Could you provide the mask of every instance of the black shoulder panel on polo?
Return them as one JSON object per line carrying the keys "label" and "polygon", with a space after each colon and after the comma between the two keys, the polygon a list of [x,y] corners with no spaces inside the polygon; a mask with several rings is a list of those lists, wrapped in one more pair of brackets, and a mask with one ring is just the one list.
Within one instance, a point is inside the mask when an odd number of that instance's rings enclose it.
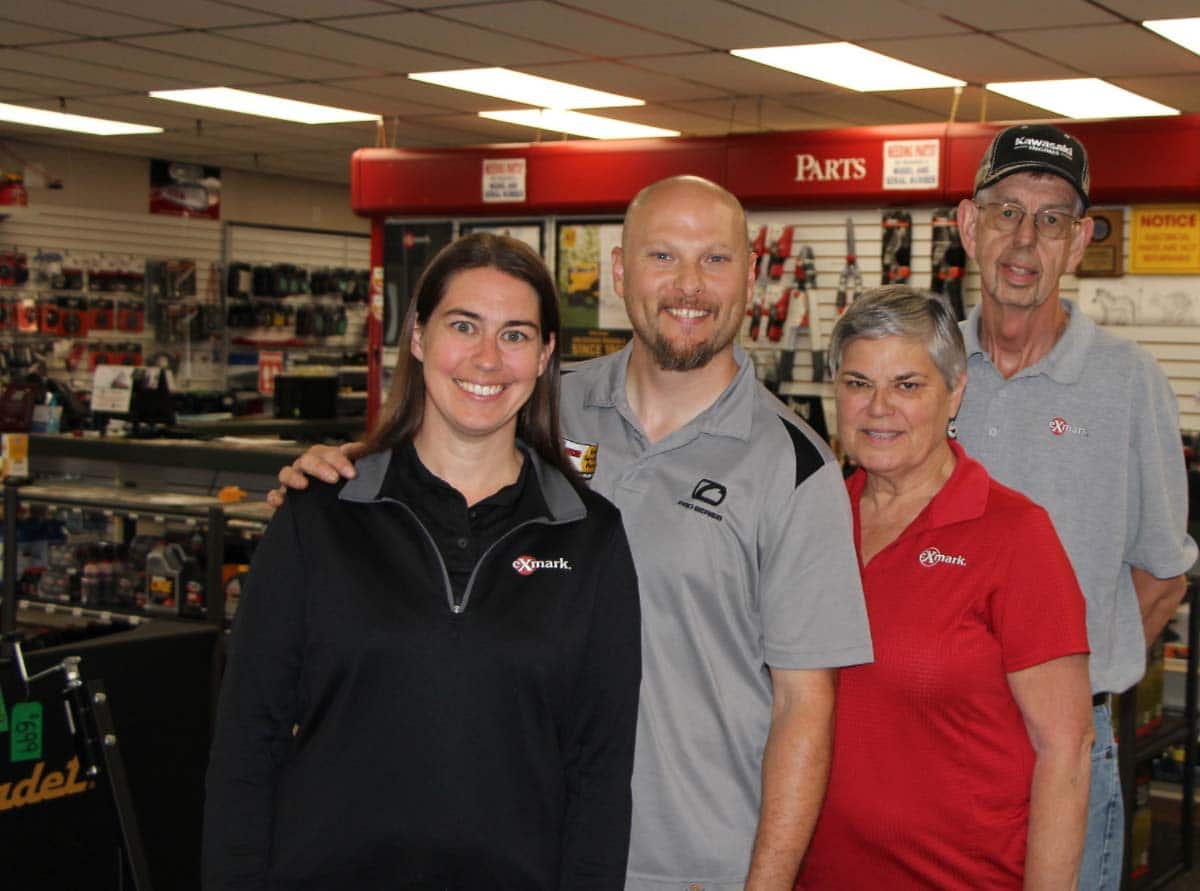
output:
{"label": "black shoulder panel on polo", "polygon": [[797,488],[811,475],[820,469],[824,464],[824,460],[819,450],[799,428],[780,415],[780,420],[792,441],[795,459],[795,487]]}

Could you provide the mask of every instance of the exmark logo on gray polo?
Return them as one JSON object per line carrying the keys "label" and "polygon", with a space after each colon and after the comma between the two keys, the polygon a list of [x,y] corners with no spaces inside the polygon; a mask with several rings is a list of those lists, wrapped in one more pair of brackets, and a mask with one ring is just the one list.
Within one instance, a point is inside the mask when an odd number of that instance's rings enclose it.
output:
{"label": "exmark logo on gray polo", "polygon": [[1068,434],[1085,436],[1089,435],[1088,428],[1069,423],[1066,419],[1059,417],[1054,417],[1049,422],[1049,430],[1056,436],[1062,436]]}
{"label": "exmark logo on gray polo", "polygon": [[528,555],[523,555],[516,558],[511,565],[520,575],[527,576],[538,570],[545,569],[569,571],[573,568],[567,559],[563,557],[547,560],[540,560]]}
{"label": "exmark logo on gray polo", "polygon": [[949,555],[941,553],[937,547],[929,547],[922,551],[919,556],[919,561],[920,565],[927,568],[936,566],[942,564],[965,567],[967,564],[964,556],[960,555]]}

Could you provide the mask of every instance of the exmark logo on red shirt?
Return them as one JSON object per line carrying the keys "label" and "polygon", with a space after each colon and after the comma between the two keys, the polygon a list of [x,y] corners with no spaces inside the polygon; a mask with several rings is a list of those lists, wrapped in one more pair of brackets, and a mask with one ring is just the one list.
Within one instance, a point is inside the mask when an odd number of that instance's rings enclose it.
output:
{"label": "exmark logo on red shirt", "polygon": [[964,555],[950,555],[942,554],[937,547],[929,547],[922,551],[919,556],[919,562],[921,566],[928,568],[943,564],[958,566],[967,566]]}
{"label": "exmark logo on red shirt", "polygon": [[1055,436],[1061,436],[1066,434],[1070,434],[1088,436],[1088,432],[1087,428],[1071,424],[1065,419],[1061,417],[1053,417],[1049,423],[1049,428]]}
{"label": "exmark logo on red shirt", "polygon": [[512,566],[520,575],[527,576],[540,569],[547,569],[571,571],[572,567],[567,559],[563,557],[547,560],[540,560],[528,555],[523,555],[518,557],[513,561]]}

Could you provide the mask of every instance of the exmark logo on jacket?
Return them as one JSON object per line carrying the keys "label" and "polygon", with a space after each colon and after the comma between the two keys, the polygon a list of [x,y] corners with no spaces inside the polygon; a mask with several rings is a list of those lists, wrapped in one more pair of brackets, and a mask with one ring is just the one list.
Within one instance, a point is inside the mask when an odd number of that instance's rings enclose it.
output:
{"label": "exmark logo on jacket", "polygon": [[922,551],[919,556],[919,562],[921,566],[928,568],[943,564],[958,566],[967,566],[964,555],[950,555],[942,554],[937,547],[929,547]]}
{"label": "exmark logo on jacket", "polygon": [[573,568],[567,559],[563,557],[547,560],[540,560],[528,555],[523,555],[516,558],[511,565],[520,575],[527,576],[537,570],[544,569],[571,571]]}

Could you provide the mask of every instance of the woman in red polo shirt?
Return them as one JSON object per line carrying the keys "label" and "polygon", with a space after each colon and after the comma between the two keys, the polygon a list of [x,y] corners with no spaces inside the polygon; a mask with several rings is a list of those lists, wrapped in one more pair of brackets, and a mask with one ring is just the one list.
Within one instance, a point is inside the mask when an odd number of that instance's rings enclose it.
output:
{"label": "woman in red polo shirt", "polygon": [[962,335],[948,310],[940,303],[902,286],[879,289],[854,303],[836,325],[830,342],[841,444],[860,467],[848,481],[876,662],[840,671],[832,768],[827,799],[796,887],[834,891],[858,889],[1075,889],[1085,834],[1092,730],[1084,599],[1046,511],[997,482],[954,441],[954,420],[967,380]]}

